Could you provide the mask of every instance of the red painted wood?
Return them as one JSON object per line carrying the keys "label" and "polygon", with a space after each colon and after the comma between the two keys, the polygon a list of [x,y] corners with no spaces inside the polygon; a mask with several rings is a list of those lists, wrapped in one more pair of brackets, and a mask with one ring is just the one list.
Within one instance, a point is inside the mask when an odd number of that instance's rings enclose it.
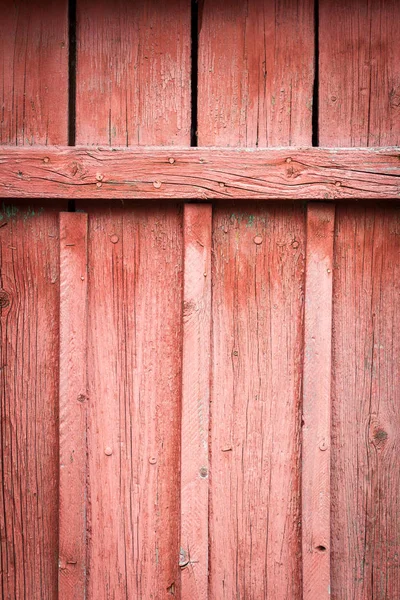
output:
{"label": "red painted wood", "polygon": [[332,309],[333,249],[335,206],[327,204],[311,204],[307,208],[307,239],[304,338],[302,469],[302,544],[303,566],[303,600],[326,600],[330,598],[330,478],[331,436],[331,355]]}
{"label": "red painted wood", "polygon": [[329,146],[373,146],[400,145],[400,47],[398,43],[400,36],[400,3],[396,0],[381,0],[377,2],[349,2],[345,0],[321,0],[319,4],[319,76],[320,80],[319,93],[319,144]]}
{"label": "red painted wood", "polygon": [[87,381],[87,214],[65,212],[60,214],[60,402],[59,412],[60,432],[59,528],[59,598],[63,600],[78,600],[85,598],[86,582],[86,539],[87,519],[86,515],[87,451],[86,439],[88,394]]}
{"label": "red painted wood", "polygon": [[197,148],[177,150],[160,148],[119,150],[72,148],[35,149],[23,150],[2,147],[0,151],[0,194],[6,197],[92,198],[101,199],[113,198],[180,199],[216,198],[273,200],[316,199],[334,200],[369,199],[400,199],[400,155],[398,148],[371,149],[322,149],[318,148],[251,150],[203,149]]}
{"label": "red painted wood", "polygon": [[209,433],[210,372],[211,297],[211,254],[212,206],[205,204],[185,204],[184,209],[184,303],[183,326],[182,406],[181,481],[181,538],[180,561],[182,586],[181,600],[208,600],[208,511]]}
{"label": "red painted wood", "polygon": [[339,206],[337,210],[336,227],[333,328],[333,355],[332,488],[332,594],[335,600],[344,600],[350,597],[359,600],[400,597],[400,509],[398,499],[399,479],[400,407],[400,338],[398,331],[400,304],[400,216],[398,208]]}
{"label": "red painted wood", "polygon": [[0,596],[5,599],[26,598],[57,599],[58,516],[58,420],[59,265],[58,213],[42,204],[29,205],[8,203],[0,209],[0,327],[1,333],[0,356],[0,408],[1,412],[0,461],[0,565]]}
{"label": "red painted wood", "polygon": [[159,145],[172,144],[176,145],[189,144],[190,136],[190,0],[171,0],[161,3],[156,0],[128,2],[124,0],[80,0],[77,4],[77,144],[139,145],[152,144]]}
{"label": "red painted wood", "polygon": [[179,547],[180,525],[179,488],[182,338],[182,217],[179,209],[173,206],[133,207],[126,203],[126,209],[97,208],[89,214],[88,367],[89,397],[88,431],[89,495],[88,526],[90,535],[88,599],[96,600],[106,595],[110,598],[167,598],[174,595],[179,596]]}
{"label": "red painted wood", "polygon": [[310,0],[271,1],[267,0],[230,0],[215,0],[200,4],[200,15],[199,48],[198,125],[199,146],[273,146],[311,144],[311,120],[314,59],[314,33],[313,28],[314,2]]}
{"label": "red painted wood", "polygon": [[233,598],[273,598],[277,600],[301,599],[300,474],[301,395],[303,326],[303,304],[305,229],[304,211],[300,206],[233,206],[220,204],[215,211],[213,225],[213,308],[212,359],[210,530],[210,599]]}
{"label": "red painted wood", "polygon": [[0,0],[0,43],[0,144],[10,144],[19,146],[38,144],[66,144],[68,133],[68,41],[67,1],[55,2],[51,0],[17,0],[11,3],[4,0]]}

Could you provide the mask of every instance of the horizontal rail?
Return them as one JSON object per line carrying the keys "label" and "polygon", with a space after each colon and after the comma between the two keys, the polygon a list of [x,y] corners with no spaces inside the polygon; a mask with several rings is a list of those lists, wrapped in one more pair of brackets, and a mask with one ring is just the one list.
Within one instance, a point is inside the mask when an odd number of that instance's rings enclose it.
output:
{"label": "horizontal rail", "polygon": [[0,198],[133,199],[225,199],[298,200],[400,199],[400,148],[357,148],[347,149],[303,148],[256,149],[170,148],[165,147],[151,148],[45,147],[13,148],[2,146],[0,150]]}

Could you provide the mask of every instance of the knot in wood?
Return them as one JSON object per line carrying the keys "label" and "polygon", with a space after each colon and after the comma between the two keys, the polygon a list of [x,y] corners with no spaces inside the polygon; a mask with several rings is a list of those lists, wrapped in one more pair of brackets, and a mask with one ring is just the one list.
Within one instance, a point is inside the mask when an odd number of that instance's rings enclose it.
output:
{"label": "knot in wood", "polygon": [[0,308],[5,308],[9,306],[10,302],[10,298],[8,293],[4,290],[0,290]]}

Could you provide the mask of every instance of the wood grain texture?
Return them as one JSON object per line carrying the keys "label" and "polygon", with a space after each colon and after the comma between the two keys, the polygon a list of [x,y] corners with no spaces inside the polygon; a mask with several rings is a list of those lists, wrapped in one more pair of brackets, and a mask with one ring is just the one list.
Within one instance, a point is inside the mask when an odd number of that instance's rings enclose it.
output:
{"label": "wood grain texture", "polygon": [[101,598],[165,598],[179,594],[180,479],[179,474],[180,450],[180,417],[182,342],[182,215],[175,206],[129,207],[124,210],[97,207],[89,215],[89,297],[88,370],[89,392],[88,442],[89,480],[89,573],[88,598],[94,600]]}
{"label": "wood grain texture", "polygon": [[317,204],[309,203],[307,210],[307,236],[304,335],[303,400],[302,469],[302,551],[303,561],[303,600],[329,600],[331,591],[330,576],[330,492],[331,480],[330,476],[331,442],[331,360],[333,251],[335,206],[331,204]]}
{"label": "wood grain texture", "polygon": [[24,598],[57,599],[58,513],[58,427],[59,331],[59,263],[58,214],[42,205],[28,207],[20,203],[18,207],[12,204],[3,205],[0,211],[0,238],[1,244],[0,267],[1,290],[0,295],[1,317],[0,373],[1,446],[0,477],[0,566],[0,597],[5,600]]}
{"label": "wood grain texture", "polygon": [[213,222],[213,318],[212,351],[210,552],[210,597],[214,600],[248,598],[301,599],[300,470],[301,400],[305,231],[304,211],[300,206],[217,206]]}
{"label": "wood grain texture", "polygon": [[0,151],[0,194],[5,197],[92,198],[100,199],[115,198],[124,200],[129,198],[148,199],[216,199],[220,198],[273,200],[316,199],[335,200],[364,199],[400,199],[400,154],[398,148],[371,149],[346,149],[334,150],[317,148],[252,150],[222,149],[120,149],[116,150],[79,148],[27,149],[22,150],[2,147]]}
{"label": "wood grain texture", "polygon": [[200,4],[199,53],[198,102],[198,134],[199,146],[274,146],[311,144],[311,121],[314,60],[314,3],[310,0],[249,0],[245,2],[238,0],[216,0]]}
{"label": "wood grain texture", "polygon": [[59,521],[59,599],[64,600],[84,600],[86,591],[86,538],[87,524],[86,520],[87,482],[87,406],[88,402],[87,375],[87,214],[65,212],[60,214],[60,403],[59,408],[60,438]]}
{"label": "wood grain texture", "polygon": [[77,102],[76,141],[82,144],[141,145],[190,144],[190,0],[170,0],[166,2],[151,0],[127,2],[123,0],[80,0],[77,4]]}
{"label": "wood grain texture", "polygon": [[68,39],[67,0],[56,2],[52,0],[18,0],[11,3],[4,0],[0,0],[0,45],[0,144],[9,144],[18,146],[38,144],[66,144],[68,133]]}
{"label": "wood grain texture", "polygon": [[338,206],[336,224],[333,329],[333,355],[332,486],[332,596],[336,599],[374,600],[400,597],[400,509],[398,497],[400,467],[399,463],[400,423],[400,337],[398,333],[400,306],[400,213],[398,208]]}
{"label": "wood grain texture", "polygon": [[400,4],[397,0],[359,1],[349,2],[345,0],[320,0],[319,7],[319,100],[319,144],[327,146],[373,146],[400,145],[400,47],[398,43],[400,36]]}
{"label": "wood grain texture", "polygon": [[208,600],[208,542],[209,428],[210,381],[211,303],[211,257],[212,205],[186,204],[184,208],[184,294],[183,339],[181,449],[181,543],[180,556],[181,578],[181,600]]}

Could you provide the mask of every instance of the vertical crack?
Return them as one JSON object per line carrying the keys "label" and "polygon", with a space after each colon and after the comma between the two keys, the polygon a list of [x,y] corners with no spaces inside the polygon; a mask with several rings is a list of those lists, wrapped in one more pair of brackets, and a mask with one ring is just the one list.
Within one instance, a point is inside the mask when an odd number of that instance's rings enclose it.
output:
{"label": "vertical crack", "polygon": [[193,148],[198,146],[198,134],[197,130],[198,124],[198,44],[199,22],[199,9],[198,0],[192,0],[191,3],[191,140],[190,144]]}
{"label": "vertical crack", "polygon": [[315,0],[314,5],[314,76],[313,91],[312,114],[312,147],[319,147],[319,0]]}
{"label": "vertical crack", "polygon": [[76,49],[76,0],[69,0],[68,8],[69,50],[68,78],[69,82],[68,93],[68,146],[75,146],[76,136]]}

